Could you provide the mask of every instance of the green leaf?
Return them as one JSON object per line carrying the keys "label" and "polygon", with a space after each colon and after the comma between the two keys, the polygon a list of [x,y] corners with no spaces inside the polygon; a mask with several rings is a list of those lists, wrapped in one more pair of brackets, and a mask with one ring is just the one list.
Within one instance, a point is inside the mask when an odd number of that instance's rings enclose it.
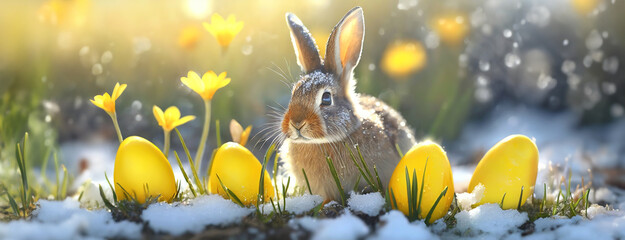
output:
{"label": "green leaf", "polygon": [[200,194],[205,194],[205,188],[199,178],[198,172],[196,168],[196,166],[191,157],[190,153],[182,136],[180,132],[177,128],[174,128],[177,134],[190,163],[192,173]]}
{"label": "green leaf", "polygon": [[326,161],[330,169],[330,171],[332,175],[337,187],[340,194],[341,200],[341,204],[344,206],[346,206],[346,196],[341,184],[337,173],[333,163],[330,157],[328,156],[326,156]]}
{"label": "green leaf", "polygon": [[99,192],[102,199],[105,205],[109,210],[113,211],[115,208],[115,206],[106,198],[105,194],[101,185],[99,185]]}
{"label": "green leaf", "polygon": [[438,204],[442,198],[446,193],[448,189],[448,186],[446,186],[439,196],[437,198],[432,207],[428,213],[425,219],[425,221],[428,225],[429,224],[431,217]]}
{"label": "green leaf", "polygon": [[302,167],[302,171],[307,185],[308,190],[310,195],[312,195],[312,193],[308,178],[306,173],[304,169]]}
{"label": "green leaf", "polygon": [[523,198],[524,185],[523,187],[522,185],[520,195],[517,207],[517,210],[520,210],[521,205]]}
{"label": "green leaf", "polygon": [[106,172],[104,173],[105,177],[105,178],[112,192],[114,202],[115,202],[117,205],[118,201],[117,195],[115,189],[111,183],[108,177]]}
{"label": "green leaf", "polygon": [[245,206],[242,202],[237,196],[237,195],[225,186],[220,178],[218,174],[216,176],[222,188],[230,198],[234,202],[240,206],[244,208],[245,208]]}
{"label": "green leaf", "polygon": [[177,160],[179,167],[182,173],[184,178],[188,185],[194,197],[197,197],[197,194],[192,183],[183,167],[180,159],[179,156],[175,150],[174,153]]}

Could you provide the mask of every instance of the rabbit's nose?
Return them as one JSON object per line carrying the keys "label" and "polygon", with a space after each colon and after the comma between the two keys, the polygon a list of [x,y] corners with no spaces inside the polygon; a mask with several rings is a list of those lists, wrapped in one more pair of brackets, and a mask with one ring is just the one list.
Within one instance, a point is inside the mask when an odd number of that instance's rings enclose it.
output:
{"label": "rabbit's nose", "polygon": [[298,123],[292,122],[291,121],[291,125],[299,132],[301,128],[302,129],[305,125],[307,123],[303,121],[301,122],[296,122]]}

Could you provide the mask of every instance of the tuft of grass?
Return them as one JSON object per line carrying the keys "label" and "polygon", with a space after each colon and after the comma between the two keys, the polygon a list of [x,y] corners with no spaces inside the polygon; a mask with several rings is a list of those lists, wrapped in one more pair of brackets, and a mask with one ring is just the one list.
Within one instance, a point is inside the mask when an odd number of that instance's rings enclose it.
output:
{"label": "tuft of grass", "polygon": [[344,190],[342,186],[339,178],[332,160],[329,156],[326,156],[326,161],[329,167],[329,168],[334,180],[340,195],[341,200],[341,204],[342,206],[346,206],[346,200],[347,198]]}
{"label": "tuft of grass", "polygon": [[[196,196],[198,192],[200,195],[205,194],[208,192],[208,188],[207,184],[203,184],[203,183],[200,179],[196,165],[191,157],[190,151],[188,149],[185,141],[179,130],[176,128],[174,128],[177,134],[182,146],[185,153],[188,159],[191,170],[192,175],[195,182],[195,188],[197,189],[197,193],[193,195]],[[187,175],[186,177],[185,175],[185,181],[190,182],[190,180]],[[177,161],[179,162],[179,166],[182,170],[183,168],[180,160]],[[188,188],[192,189],[194,188],[191,183]],[[178,159],[178,154],[174,151],[175,154],[177,158]]]}
{"label": "tuft of grass", "polygon": [[[380,181],[377,172],[374,165],[374,171],[376,175],[376,178],[372,175],[369,167],[364,158],[358,145],[356,143],[356,148],[358,155],[358,161],[355,155],[350,147],[345,142],[345,146],[348,150],[352,161],[359,171],[362,177],[371,189],[373,191],[377,192],[384,193],[383,186]],[[377,182],[376,180],[377,177]]]}

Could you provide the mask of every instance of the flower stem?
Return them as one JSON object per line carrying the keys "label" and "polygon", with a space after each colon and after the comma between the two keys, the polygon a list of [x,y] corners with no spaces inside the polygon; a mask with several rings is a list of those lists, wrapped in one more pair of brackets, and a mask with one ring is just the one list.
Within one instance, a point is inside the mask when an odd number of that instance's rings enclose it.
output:
{"label": "flower stem", "polygon": [[201,164],[205,146],[209,131],[210,126],[211,108],[211,101],[209,100],[204,100],[205,110],[205,119],[202,133],[201,138],[196,155],[195,159],[195,163],[197,168],[200,169]]}
{"label": "flower stem", "polygon": [[123,138],[124,139],[121,133],[117,119],[115,111],[114,113],[109,113],[110,116],[112,120],[117,133],[118,137],[120,143],[123,142]]}
{"label": "flower stem", "polygon": [[168,157],[168,155],[170,147],[170,135],[171,131],[164,131],[164,154],[167,159]]}

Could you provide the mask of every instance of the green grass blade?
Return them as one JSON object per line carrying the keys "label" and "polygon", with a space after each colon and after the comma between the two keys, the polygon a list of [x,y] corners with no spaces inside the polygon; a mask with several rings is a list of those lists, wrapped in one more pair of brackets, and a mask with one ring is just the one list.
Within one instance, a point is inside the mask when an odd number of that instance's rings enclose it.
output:
{"label": "green grass blade", "polygon": [[425,223],[428,224],[429,224],[431,217],[438,204],[442,198],[446,193],[448,189],[448,186],[446,186],[442,192],[439,195],[434,203],[432,207],[428,213],[425,219]]}
{"label": "green grass blade", "polygon": [[414,217],[413,215],[413,219],[417,219],[419,215],[420,211],[420,201],[418,200],[420,195],[423,195],[418,191],[420,190],[418,184],[416,172],[416,169],[413,169],[412,182],[412,202],[410,203],[413,207],[412,206]]}
{"label": "green grass blade", "polygon": [[106,172],[104,173],[105,177],[105,178],[112,192],[114,202],[117,203],[118,201],[117,195],[115,189],[109,180],[109,179]]}
{"label": "green grass blade", "polygon": [[542,213],[544,209],[544,208],[546,205],[547,193],[547,189],[546,191],[547,187],[545,182],[544,184],[543,199],[542,199],[540,207],[540,213]]}
{"label": "green grass blade", "polygon": [[48,182],[47,175],[47,169],[48,161],[50,157],[52,152],[50,147],[48,147],[45,154],[42,162],[40,174],[42,179],[44,183],[46,183]]}
{"label": "green grass blade", "polygon": [[354,192],[358,192],[358,187],[360,183],[360,181],[362,177],[362,175],[358,175],[357,180],[352,190]]}
{"label": "green grass blade", "polygon": [[105,194],[101,185],[99,185],[99,192],[102,199],[105,205],[109,210],[113,211],[115,208],[115,206],[106,198]]}
{"label": "green grass blade", "polygon": [[234,202],[240,206],[244,208],[245,208],[245,206],[235,193],[233,192],[224,185],[218,174],[216,176],[222,188],[230,198]]}
{"label": "green grass blade", "polygon": [[[359,158],[361,162],[362,166],[367,174],[367,176],[370,180],[370,182],[373,182],[373,176],[371,173],[367,164],[364,160],[364,158],[361,152],[360,148],[358,144],[356,144],[356,149],[359,156]],[[374,184],[373,186],[377,189],[373,189],[376,191],[378,191],[377,187]]]}
{"label": "green grass blade", "polygon": [[307,175],[304,169],[302,167],[302,171],[307,185],[308,190],[310,195],[312,195],[312,192],[309,182]]}
{"label": "green grass blade", "polygon": [[499,205],[501,206],[499,207],[503,209],[504,198],[505,199],[507,193],[504,193],[501,201]]}
{"label": "green grass blade", "polygon": [[411,218],[414,217],[413,208],[414,205],[412,204],[414,196],[412,194],[413,190],[412,189],[412,184],[410,180],[410,177],[407,166],[405,168],[406,194],[407,192],[408,217],[410,221],[414,220]]}
{"label": "green grass blade", "polygon": [[372,182],[365,173],[361,166],[356,159],[356,158],[351,149],[348,145],[349,144],[345,143],[345,147],[347,148],[351,158],[355,166],[356,166],[360,173],[368,184],[373,188],[375,188],[374,184]]}
{"label": "green grass blade", "polygon": [[588,218],[588,214],[587,212],[589,205],[589,197],[590,189],[587,189],[586,192],[584,199],[585,199],[585,217]]}
{"label": "green grass blade", "polygon": [[196,166],[191,157],[190,153],[182,136],[180,132],[177,128],[174,128],[177,134],[190,163],[192,174],[196,183],[198,189],[200,194],[205,194],[205,188],[199,178],[198,172],[196,168]]}
{"label": "green grass blade", "polygon": [[517,207],[517,210],[520,210],[521,205],[523,198],[523,196],[524,186],[522,186],[519,199]]}
{"label": "green grass blade", "polygon": [[373,166],[373,167],[378,184],[378,191],[381,193],[385,192],[384,189],[384,185],[383,185],[378,173],[376,165]]}
{"label": "green grass blade", "polygon": [[344,206],[346,206],[346,196],[341,184],[337,173],[333,163],[330,157],[328,156],[326,156],[326,161],[330,169],[330,171],[334,179],[341,197],[341,204]]}
{"label": "green grass blade", "polygon": [[222,144],[222,143],[220,131],[220,121],[217,119],[215,122],[216,139],[217,147],[218,149]]}
{"label": "green grass blade", "polygon": [[[427,160],[426,161],[424,167],[423,172],[419,197],[417,208],[417,215],[420,214],[422,199],[423,196],[425,179],[427,166],[428,165],[429,157],[425,159]],[[415,177],[415,182],[416,180],[416,175]]]}
{"label": "green grass blade", "polygon": [[265,201],[264,190],[264,175],[266,167],[267,164],[269,159],[273,153],[276,144],[272,144],[266,152],[264,158],[264,160],[261,165],[261,168],[259,176],[260,176],[258,187],[257,198],[256,207],[258,210],[258,207],[261,203]]}
{"label": "green grass blade", "polygon": [[283,185],[283,212],[286,212],[286,200],[289,187],[290,183],[290,179],[291,179],[289,175],[287,182],[286,189],[283,183],[282,187]]}
{"label": "green grass blade", "polygon": [[55,193],[56,193],[55,196],[56,200],[61,200],[60,197],[60,190],[59,185],[60,187],[61,182],[59,174],[59,170],[58,157],[56,151],[53,156],[54,157],[55,173],[55,177],[56,183],[55,188],[56,186]]}
{"label": "green grass blade", "polygon": [[197,194],[192,183],[183,167],[180,159],[179,156],[175,150],[174,153],[174,154],[176,158],[180,169],[182,173],[184,178],[188,185],[194,197],[197,197]]}
{"label": "green grass blade", "polygon": [[395,144],[396,149],[400,157],[400,159],[403,158],[404,155],[403,152],[398,144]]}
{"label": "green grass blade", "polygon": [[391,193],[391,199],[393,203],[394,207],[394,209],[398,209],[397,201],[395,196],[394,191],[393,189],[390,189]]}
{"label": "green grass blade", "polygon": [[65,166],[66,165],[61,165],[63,170],[63,178],[61,192],[61,199],[65,199],[66,198],[68,182],[69,182],[69,175],[67,170]]}

